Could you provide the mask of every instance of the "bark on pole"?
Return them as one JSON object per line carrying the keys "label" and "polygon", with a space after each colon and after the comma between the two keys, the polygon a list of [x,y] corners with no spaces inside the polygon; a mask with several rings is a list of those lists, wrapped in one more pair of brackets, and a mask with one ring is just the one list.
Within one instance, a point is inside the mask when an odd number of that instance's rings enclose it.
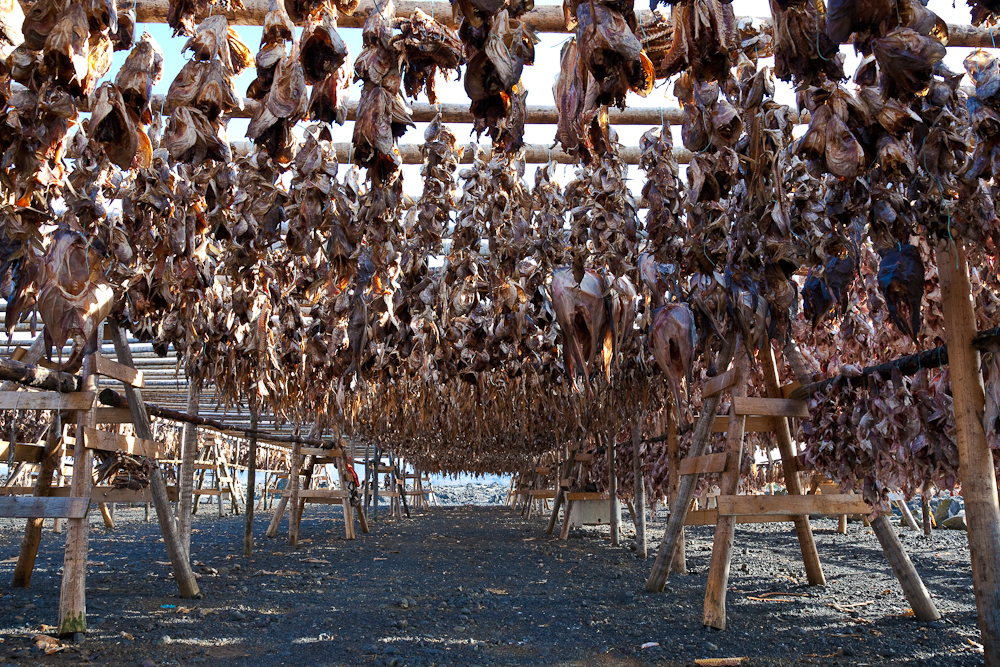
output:
{"label": "bark on pole", "polygon": [[[27,521],[18,560],[15,566],[11,586],[15,588],[29,588],[42,533],[44,519],[34,518]],[[45,497],[49,495],[57,465],[63,454],[61,434],[58,425],[62,422],[57,413],[46,435],[45,449],[34,491],[34,496]]]}
{"label": "bark on pole", "polygon": [[[184,424],[182,431],[182,452],[179,477],[178,528],[182,545],[186,555],[186,559],[190,561],[190,547],[193,510],[195,462],[198,454],[198,441],[197,426],[190,424]],[[199,409],[201,387],[199,382],[190,382],[188,390],[188,397],[187,414],[197,416]]]}
{"label": "bark on pole", "polygon": [[[712,550],[703,608],[703,625],[722,630],[726,628],[726,597],[735,532],[736,517],[731,515],[718,516]],[[745,416],[736,414],[731,408],[726,436],[726,468],[721,477],[720,495],[737,495],[743,451],[745,423]],[[749,364],[746,352],[741,345],[735,364],[739,376],[732,391],[733,397],[745,397],[747,393],[747,378],[749,374]]]}
{"label": "bark on pole", "polygon": [[616,438],[612,436],[605,436],[608,452],[608,462],[610,515],[611,545],[615,547],[620,546],[620,536],[621,508],[618,496],[618,489],[616,465]]}
{"label": "bark on pole", "polygon": [[926,622],[938,620],[941,616],[911,561],[899,541],[895,531],[887,517],[883,514],[879,514],[871,523],[874,532],[881,545],[889,563],[900,584],[917,620]]}
{"label": "bark on pole", "polygon": [[[243,549],[245,558],[251,557],[253,549],[253,525],[255,501],[256,466],[257,444],[256,433],[251,433],[249,440],[249,445],[245,520],[244,541]],[[250,409],[251,428],[256,431],[258,417],[258,408],[255,402],[251,400]]]}
{"label": "bark on pole", "polygon": [[986,667],[1000,667],[1000,511],[992,454],[986,442],[982,419],[985,401],[979,351],[972,346],[972,339],[975,335],[975,320],[966,254],[963,243],[952,245],[943,244],[936,249],[950,370],[963,496],[965,503],[974,590]]}
{"label": "bark on pole", "polygon": [[[667,451],[670,464],[669,477],[670,498],[669,499],[671,513],[676,503],[680,477],[679,472],[680,459],[679,448],[679,439],[676,422],[673,417],[672,411],[666,410],[668,423],[667,428]],[[685,533],[683,525],[680,531],[671,566],[671,573],[687,575],[686,562]]]}
{"label": "bark on pole", "polygon": [[640,451],[641,441],[641,426],[642,416],[638,415],[633,429],[632,440],[634,502],[635,515],[633,519],[635,525],[636,539],[636,554],[638,558],[646,559],[647,555],[646,520],[645,495],[644,478],[642,472]]}
{"label": "bark on pole", "polygon": [[[665,532],[650,574],[645,585],[645,589],[652,592],[662,592],[667,580],[676,548],[686,520],[686,516],[693,497],[698,475],[685,475],[679,483],[676,498],[676,507],[672,507]],[[702,455],[709,440],[720,400],[720,394],[715,394],[704,401],[701,413],[693,435],[689,456],[694,457]],[[736,342],[736,333],[731,333],[726,337],[716,362],[716,367],[720,373],[727,370],[732,360]]]}
{"label": "bark on pole", "polygon": [[[789,495],[803,495],[799,478],[795,447],[791,435],[788,418],[775,418],[775,434],[779,451],[781,455],[786,487]],[[799,542],[808,583],[812,586],[825,585],[826,583],[808,516],[797,515],[793,521]],[[768,340],[761,348],[759,352],[767,394],[771,398],[782,398],[778,373],[771,344]]]}
{"label": "bark on pole", "polygon": [[[200,596],[200,590],[191,568],[187,553],[182,544],[168,495],[164,478],[158,465],[151,467],[150,482],[150,490],[167,554],[172,566],[175,580],[182,598],[194,598]],[[125,390],[134,428],[137,436],[144,439],[153,440],[153,435],[149,415],[144,406],[140,390],[126,385]],[[112,338],[116,355],[120,363],[133,367],[133,360],[124,329],[119,326],[112,326]]]}
{"label": "bark on pole", "polygon": [[[86,633],[86,567],[89,538],[89,517],[79,519],[69,519],[68,523],[59,607],[58,636],[71,637],[76,633]],[[74,449],[74,463],[71,490],[72,497],[91,498],[93,483],[93,450],[85,446],[83,434],[86,427],[96,427],[94,410],[78,412],[77,443]],[[83,358],[83,390],[97,392],[99,378],[96,374],[96,354],[90,353]]]}

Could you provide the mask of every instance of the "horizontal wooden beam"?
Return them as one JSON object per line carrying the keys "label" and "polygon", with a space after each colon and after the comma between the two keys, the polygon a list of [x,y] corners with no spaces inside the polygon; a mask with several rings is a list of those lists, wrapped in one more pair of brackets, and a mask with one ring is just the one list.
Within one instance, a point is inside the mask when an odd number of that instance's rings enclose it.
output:
{"label": "horizontal wooden beam", "polygon": [[[744,430],[745,432],[762,433],[773,432],[777,426],[774,418],[769,416],[748,416],[745,421],[746,423]],[[726,433],[729,427],[729,415],[720,415],[715,418],[712,429],[712,433]]]}
{"label": "horizontal wooden beam", "polygon": [[736,415],[745,415],[798,418],[806,418],[810,416],[807,402],[787,399],[748,397],[733,397],[733,408]]}
{"label": "horizontal wooden beam", "polygon": [[570,501],[593,501],[608,500],[607,494],[602,492],[566,492],[566,499]]}
{"label": "horizontal wooden beam", "polygon": [[[555,498],[557,491],[553,489],[533,489],[528,492],[528,495],[535,498]],[[412,493],[420,494],[422,492],[407,492]]]}
{"label": "horizontal wooden beam", "polygon": [[112,452],[121,451],[129,455],[153,458],[160,458],[165,454],[166,444],[131,436],[125,436],[107,431],[101,431],[94,428],[85,427],[84,431],[86,448]]}
{"label": "horizontal wooden beam", "polygon": [[758,516],[781,515],[806,515],[815,514],[830,515],[853,514],[868,514],[873,510],[858,494],[834,494],[832,495],[741,495],[717,497],[718,508],[720,515],[753,515]]}
{"label": "horizontal wooden beam", "polygon": [[[700,525],[716,525],[718,518],[718,510],[714,509],[706,510],[690,510],[687,515],[685,525],[697,526]],[[741,524],[766,523],[791,522],[795,520],[795,516],[790,515],[745,516],[736,516],[736,523]]]}
{"label": "horizontal wooden beam", "polygon": [[[149,489],[134,490],[130,489],[120,489],[110,486],[98,486],[92,488],[91,502],[138,503],[152,502],[151,495]],[[0,487],[0,496],[32,495],[34,491],[34,486],[17,486],[13,487]],[[71,487],[65,487],[54,487],[49,490],[49,497],[70,497]],[[177,486],[167,486],[168,499],[173,502],[177,502]]]}
{"label": "horizontal wooden beam", "polygon": [[719,393],[733,386],[739,379],[739,372],[738,368],[734,367],[725,372],[711,378],[703,385],[702,392],[703,399]]}
{"label": "horizontal wooden beam", "polygon": [[678,469],[680,475],[684,475],[714,473],[721,473],[725,471],[726,465],[726,453],[718,453],[681,459]]}
{"label": "horizontal wooden beam", "polygon": [[[562,6],[557,4],[536,5],[534,9],[524,15],[524,20],[532,25],[537,32],[567,33]],[[409,16],[415,9],[419,8],[450,27],[456,27],[450,3],[442,0],[428,1],[399,0],[395,4],[396,16]],[[988,30],[967,25],[949,25],[949,46],[964,47],[991,47],[995,41]],[[262,25],[268,9],[268,0],[243,0],[244,9],[237,11],[230,10],[225,13],[233,25]],[[138,0],[135,4],[137,23],[165,23],[169,9],[169,0]],[[361,28],[374,6],[373,2],[366,0],[350,15],[341,15],[337,21],[340,28]],[[636,13],[644,23],[652,18],[650,10],[642,10]],[[767,27],[771,24],[770,16],[754,19]],[[218,11],[217,6],[211,4],[212,11]]]}
{"label": "horizontal wooden beam", "polygon": [[126,408],[96,408],[96,423],[101,424],[132,424],[131,412]]}
{"label": "horizontal wooden beam", "polygon": [[320,447],[301,447],[301,456],[314,456],[339,458],[343,456],[343,450],[339,449],[328,449]]}
{"label": "horizontal wooden beam", "polygon": [[[36,464],[41,463],[44,453],[44,446],[42,445],[23,443],[16,443],[14,451],[14,462],[18,463],[25,462],[23,463]],[[10,454],[10,442],[0,440],[0,461],[8,461]]]}
{"label": "horizontal wooden beam", "polygon": [[21,391],[0,391],[0,410],[59,410],[64,411],[89,410],[93,405],[96,396],[95,392],[75,392],[69,393]]}
{"label": "horizontal wooden beam", "polygon": [[90,502],[88,498],[76,497],[46,497],[24,496],[7,496],[0,498],[0,517],[9,518],[58,518],[81,519],[85,517]]}

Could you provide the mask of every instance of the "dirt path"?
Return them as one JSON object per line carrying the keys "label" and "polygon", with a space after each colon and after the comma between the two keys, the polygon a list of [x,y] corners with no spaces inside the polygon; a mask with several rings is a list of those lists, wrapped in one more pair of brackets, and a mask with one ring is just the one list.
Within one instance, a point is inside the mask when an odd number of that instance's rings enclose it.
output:
{"label": "dirt path", "polygon": [[[871,531],[852,522],[847,536],[836,534],[834,520],[813,522],[828,582],[826,589],[807,588],[792,525],[738,527],[728,599],[729,630],[710,633],[701,627],[701,610],[713,528],[688,529],[689,576],[673,576],[664,595],[648,595],[641,589],[652,563],[633,558],[630,539],[611,549],[606,527],[574,531],[567,543],[544,535],[544,517],[527,522],[505,507],[434,508],[402,522],[383,525],[352,543],[344,540],[339,508],[308,506],[303,522],[299,550],[288,549],[284,522],[278,539],[259,538],[254,558],[241,557],[243,516],[219,519],[207,506],[196,515],[192,549],[205,599],[179,600],[155,523],[141,522],[141,510],[118,511],[119,530],[108,534],[96,515],[92,521],[88,598],[91,631],[83,643],[49,657],[34,649],[28,636],[56,622],[63,539],[46,528],[32,590],[8,589],[24,522],[0,522],[0,665],[232,665],[320,667],[338,665],[688,665],[696,658],[750,657],[744,664],[912,665],[980,665],[966,536],[962,532],[939,531],[930,540],[903,530],[903,542],[946,618],[928,626],[905,616],[907,606]],[[664,524],[652,522],[653,545],[657,545]],[[270,515],[264,512],[256,523],[262,536]]]}

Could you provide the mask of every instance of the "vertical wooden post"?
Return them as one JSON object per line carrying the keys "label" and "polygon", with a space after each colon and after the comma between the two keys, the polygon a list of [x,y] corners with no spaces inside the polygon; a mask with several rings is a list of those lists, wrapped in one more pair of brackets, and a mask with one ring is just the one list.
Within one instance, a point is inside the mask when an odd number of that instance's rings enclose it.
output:
{"label": "vertical wooden post", "polygon": [[250,416],[251,432],[249,438],[249,445],[247,479],[247,488],[244,539],[244,556],[248,558],[252,556],[253,546],[253,526],[255,499],[257,440],[256,432],[258,419],[258,408],[255,400],[250,400]]}
{"label": "vertical wooden post", "polygon": [[[200,595],[200,590],[191,568],[187,552],[183,546],[171,507],[164,478],[158,465],[152,465],[150,477],[150,490],[168,557],[171,563],[181,598],[193,598]],[[124,388],[136,435],[141,438],[151,440],[153,436],[150,420],[144,404],[140,390],[126,384]],[[117,358],[120,363],[133,367],[133,361],[125,333],[121,326],[115,325],[112,329],[112,338]]]}
{"label": "vertical wooden post", "polygon": [[550,535],[553,534],[557,521],[560,508],[563,503],[565,492],[562,485],[562,480],[567,478],[571,470],[574,453],[564,443],[563,450],[564,459],[561,466],[557,472],[559,477],[556,481],[556,495],[546,529],[546,534]]}
{"label": "vertical wooden post", "polygon": [[616,464],[616,438],[613,432],[605,436],[607,445],[608,457],[608,471],[609,477],[608,484],[610,511],[611,545],[616,547],[620,545],[620,536],[621,508],[618,496],[618,488]]}
{"label": "vertical wooden post", "polygon": [[985,399],[979,352],[971,344],[976,328],[965,248],[963,243],[959,242],[952,247],[942,243],[937,250],[937,256],[950,369],[962,484],[966,513],[974,590],[976,598],[978,620],[987,667],[1000,667],[1000,538],[1000,509],[992,454],[986,442],[982,421]]}
{"label": "vertical wooden post", "polygon": [[[670,512],[674,511],[676,504],[680,478],[679,473],[680,460],[679,447],[679,437],[675,420],[671,411],[667,408],[667,450],[670,467],[668,473]],[[681,527],[671,566],[671,571],[676,574],[687,575],[686,562],[685,535],[684,526]]]}
{"label": "vertical wooden post", "polygon": [[[726,595],[735,531],[736,516],[719,515],[717,521],[704,601],[703,624],[723,631],[726,626]],[[731,407],[726,436],[726,466],[720,481],[720,495],[737,495],[743,451],[745,416],[737,415]],[[749,374],[749,364],[746,352],[742,346],[737,353],[735,365],[738,376],[732,391],[732,397],[745,397],[747,393],[747,378]]]}
{"label": "vertical wooden post", "polygon": [[911,607],[917,620],[929,622],[939,619],[941,616],[911,561],[903,549],[893,528],[887,517],[883,514],[879,514],[871,523],[874,532],[881,545],[889,563],[900,584],[905,596]]}
{"label": "vertical wooden post", "polygon": [[286,488],[289,499],[289,522],[288,543],[293,547],[297,546],[299,522],[299,504],[300,476],[302,460],[301,451],[302,444],[297,440],[292,444],[291,457],[291,464],[289,473],[288,484]]}
{"label": "vertical wooden post", "polygon": [[843,514],[838,516],[838,523],[837,534],[847,534],[847,514]]}
{"label": "vertical wooden post", "polygon": [[916,531],[920,530],[908,506],[904,500],[900,500],[896,503],[900,510],[904,521],[910,529]]}
{"label": "vertical wooden post", "polygon": [[[645,585],[645,589],[652,592],[662,592],[667,581],[678,543],[694,493],[698,475],[686,475],[680,480],[675,500],[672,505],[666,529],[650,574]],[[702,456],[711,434],[720,399],[720,394],[715,394],[704,401],[701,414],[694,431],[689,457]],[[736,345],[736,333],[730,333],[725,340],[716,361],[716,366],[719,372],[725,372],[730,364]]]}
{"label": "vertical wooden post", "polygon": [[379,497],[379,488],[380,476],[379,469],[381,465],[381,454],[376,443],[374,447],[373,466],[374,464],[372,490],[372,507],[371,522],[376,523],[378,519]]}
{"label": "vertical wooden post", "polygon": [[634,505],[635,513],[633,517],[636,535],[636,554],[638,558],[647,559],[646,517],[644,477],[642,471],[642,459],[640,454],[641,440],[641,431],[642,415],[638,415],[636,419],[632,435],[633,480],[634,490]]}
{"label": "vertical wooden post", "polygon": [[[192,519],[194,498],[193,494],[195,467],[195,462],[198,456],[198,440],[197,425],[185,423],[182,429],[182,451],[178,485],[178,529],[182,545],[186,554],[186,560],[190,561],[190,548]],[[191,381],[188,390],[187,415],[194,416],[198,415],[201,389],[200,382]]]}
{"label": "vertical wooden post", "polygon": [[[775,418],[775,433],[779,451],[781,455],[786,487],[789,495],[803,495],[799,478],[795,447],[791,435],[789,424],[787,418]],[[799,515],[794,518],[794,524],[798,539],[809,586],[825,585],[826,583],[808,516]],[[772,347],[769,340],[759,351],[760,360],[763,371],[767,395],[772,398],[782,398],[778,372]]]}
{"label": "vertical wooden post", "polygon": [[925,536],[931,536],[932,532],[931,521],[931,516],[929,508],[929,503],[926,497],[921,496],[921,502],[923,531]]}
{"label": "vertical wooden post", "polygon": [[[71,637],[76,633],[86,633],[86,567],[89,537],[89,516],[81,519],[70,519],[68,523],[59,608],[58,635],[64,637]],[[71,487],[71,496],[90,499],[93,485],[93,451],[86,446],[83,429],[96,427],[96,413],[92,410],[79,411],[74,452],[74,463]],[[87,353],[84,358],[82,373],[82,390],[96,392],[98,388],[98,377],[96,373],[96,353]]]}
{"label": "vertical wooden post", "polygon": [[[27,521],[19,555],[14,571],[11,585],[15,588],[29,588],[42,533],[44,518],[27,519]],[[59,426],[61,422],[61,413],[56,413],[46,435],[46,443],[34,491],[35,496],[44,497],[49,495],[57,465],[63,455],[62,440]]]}

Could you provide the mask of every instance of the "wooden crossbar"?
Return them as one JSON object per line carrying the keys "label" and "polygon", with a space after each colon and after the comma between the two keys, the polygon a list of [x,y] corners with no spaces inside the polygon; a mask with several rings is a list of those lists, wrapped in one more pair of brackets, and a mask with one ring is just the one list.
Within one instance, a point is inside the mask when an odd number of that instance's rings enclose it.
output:
{"label": "wooden crossbar", "polygon": [[720,473],[725,471],[726,467],[726,453],[720,453],[686,458],[681,460],[678,469],[680,475],[685,475],[711,473]]}
{"label": "wooden crossbar", "polygon": [[535,489],[528,492],[528,496],[535,498],[555,498],[557,491],[553,489]]}
{"label": "wooden crossbar", "polygon": [[737,415],[746,415],[799,418],[806,418],[810,416],[807,402],[787,399],[748,397],[733,397],[733,407]]}
{"label": "wooden crossbar", "polygon": [[738,369],[734,367],[727,371],[709,379],[703,386],[702,391],[703,398],[707,398],[723,391],[731,387],[737,383],[739,379],[739,374]]}
{"label": "wooden crossbar", "polygon": [[0,391],[0,410],[90,410],[96,397],[96,392],[85,391],[68,393],[50,392],[15,391]]}
{"label": "wooden crossbar", "polygon": [[[765,433],[774,431],[776,427],[775,418],[768,416],[748,416],[746,419],[745,432]],[[728,427],[729,419],[728,415],[720,415],[715,418],[712,429],[712,433],[723,433],[727,431]]]}
{"label": "wooden crossbar", "polygon": [[[718,510],[714,509],[706,510],[692,510],[688,512],[685,525],[697,526],[704,525],[716,525],[718,520]],[[741,524],[788,522],[794,521],[794,515],[736,515],[736,523]]]}
{"label": "wooden crossbar", "polygon": [[106,431],[102,431],[88,427],[84,429],[86,447],[93,449],[114,452],[119,450],[131,455],[143,456],[151,458],[161,458],[165,452],[166,447],[163,443],[130,436],[126,436]]}
{"label": "wooden crossbar", "polygon": [[61,497],[7,496],[0,498],[0,517],[11,518],[55,518],[84,519],[87,509],[90,502],[88,498],[76,497]]}
{"label": "wooden crossbar", "polygon": [[607,494],[602,492],[566,492],[566,499],[570,501],[585,501],[604,500],[608,500]]}
{"label": "wooden crossbar", "polygon": [[830,515],[853,514],[870,514],[871,508],[858,494],[834,494],[830,495],[751,495],[717,496],[719,515],[744,515],[757,516],[780,515],[806,515],[815,514]]}
{"label": "wooden crossbar", "polygon": [[97,353],[96,360],[96,369],[98,374],[107,377],[118,380],[133,387],[141,388],[144,387],[144,377],[142,372],[109,359]]}

